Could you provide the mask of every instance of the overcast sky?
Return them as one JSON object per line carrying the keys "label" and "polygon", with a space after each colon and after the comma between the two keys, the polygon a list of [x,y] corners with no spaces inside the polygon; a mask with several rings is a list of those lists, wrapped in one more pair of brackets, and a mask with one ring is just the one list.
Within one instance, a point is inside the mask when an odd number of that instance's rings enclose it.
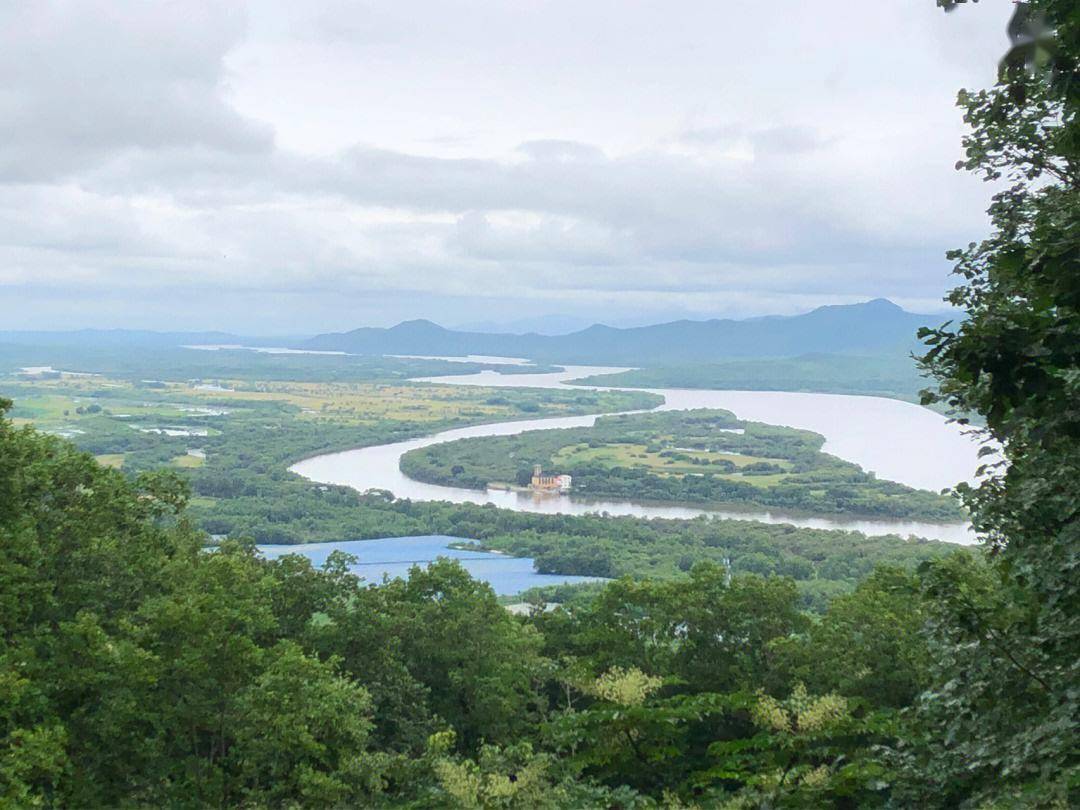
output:
{"label": "overcast sky", "polygon": [[97,327],[224,328],[255,334],[308,333],[424,317],[449,325],[558,313],[607,322],[799,312],[817,305],[885,296],[913,310],[937,311],[950,281],[944,251],[982,235],[988,188],[954,169],[964,125],[954,104],[957,88],[992,84],[1011,2],[991,0],[946,16],[929,0],[663,0],[283,2],[68,2],[7,0],[0,4],[0,329]]}

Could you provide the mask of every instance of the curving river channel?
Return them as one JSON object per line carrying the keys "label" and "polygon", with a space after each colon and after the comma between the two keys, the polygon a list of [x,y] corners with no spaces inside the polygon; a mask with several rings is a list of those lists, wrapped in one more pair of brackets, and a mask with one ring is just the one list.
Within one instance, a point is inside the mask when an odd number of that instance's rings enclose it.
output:
{"label": "curving river channel", "polygon": [[[940,415],[911,403],[876,397],[809,393],[672,389],[645,389],[665,397],[659,410],[727,408],[742,419],[811,430],[825,436],[824,451],[857,464],[881,477],[922,489],[939,490],[973,478],[977,463],[977,443]],[[409,450],[469,437],[512,435],[531,430],[592,426],[597,415],[502,422],[450,430],[416,439],[322,455],[299,462],[289,469],[315,482],[348,486],[361,491],[373,488],[390,490],[396,497],[425,501],[485,504],[521,511],[573,514],[602,513],[654,518],[691,518],[706,515],[816,528],[854,530],[871,535],[911,535],[965,544],[977,541],[967,524],[811,516],[753,507],[747,509],[698,507],[648,502],[592,500],[563,495],[538,495],[498,490],[481,491],[424,483],[408,478],[399,469],[400,457]],[[467,375],[425,378],[418,382],[494,387],[571,388],[579,391],[583,386],[566,386],[567,381],[595,374],[625,370],[605,367],[567,366],[560,372],[540,374],[502,374],[490,371]]]}

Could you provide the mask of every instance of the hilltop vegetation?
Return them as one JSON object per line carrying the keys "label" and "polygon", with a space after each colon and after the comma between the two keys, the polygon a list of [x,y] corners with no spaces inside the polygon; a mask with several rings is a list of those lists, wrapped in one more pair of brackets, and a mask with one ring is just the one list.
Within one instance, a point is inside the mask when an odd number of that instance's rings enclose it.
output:
{"label": "hilltop vegetation", "polygon": [[[185,512],[185,486],[175,477],[153,473],[132,481],[67,443],[0,420],[0,652],[0,801],[12,807],[134,807],[157,806],[525,808],[709,807],[728,800],[801,806],[854,802],[862,808],[921,794],[921,779],[888,753],[903,740],[918,744],[920,734],[898,714],[927,682],[929,646],[915,631],[928,612],[915,577],[894,569],[881,569],[813,622],[798,610],[795,584],[784,577],[731,576],[721,567],[702,563],[674,583],[619,581],[576,610],[516,618],[500,606],[491,590],[448,561],[379,587],[362,585],[335,556],[321,572],[301,557],[262,560],[245,543],[227,542],[208,554]],[[964,554],[957,564],[979,567]]]}
{"label": "hilltop vegetation", "polygon": [[573,475],[573,494],[583,497],[611,497],[699,504],[753,504],[825,514],[845,514],[943,520],[958,520],[962,514],[948,498],[875,478],[855,465],[820,452],[825,439],[808,431],[737,420],[731,412],[717,410],[655,412],[599,418],[592,428],[530,431],[520,435],[463,439],[410,451],[401,458],[401,471],[421,481],[480,489],[493,482],[527,482],[529,470],[538,462],[551,471]]}

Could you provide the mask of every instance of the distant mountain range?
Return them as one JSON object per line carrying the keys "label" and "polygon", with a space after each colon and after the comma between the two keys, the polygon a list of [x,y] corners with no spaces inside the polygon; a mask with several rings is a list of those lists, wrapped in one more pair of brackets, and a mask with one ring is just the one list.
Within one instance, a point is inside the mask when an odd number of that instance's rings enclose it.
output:
{"label": "distant mountain range", "polygon": [[137,330],[19,331],[0,332],[0,343],[46,346],[161,349],[197,344],[239,345],[343,352],[362,355],[480,355],[530,358],[544,363],[599,364],[655,367],[758,357],[791,357],[812,354],[902,354],[918,346],[915,334],[919,327],[940,324],[947,316],[910,313],[884,298],[858,304],[827,306],[797,316],[769,316],[743,320],[717,319],[700,321],[682,320],[641,327],[619,328],[598,324],[566,334],[510,333],[452,330],[427,320],[406,321],[390,328],[365,327],[346,332],[306,337],[252,337],[223,332],[160,332]]}
{"label": "distant mountain range", "polygon": [[[582,330],[593,324],[593,321],[574,316],[553,314],[507,321],[494,321],[490,320],[461,324],[451,328],[455,331],[479,333],[516,334],[533,333],[543,335],[562,335]],[[647,322],[643,320],[637,323]]]}
{"label": "distant mountain range", "polygon": [[858,304],[827,306],[797,316],[773,316],[744,320],[683,320],[649,326],[622,329],[597,324],[566,335],[500,334],[449,330],[427,320],[407,321],[390,328],[362,328],[342,333],[322,334],[304,342],[301,348],[340,351],[357,354],[482,355],[525,357],[545,362],[656,365],[715,361],[723,358],[800,356],[808,353],[875,354],[907,351],[919,345],[914,335],[920,327],[940,324],[946,316],[910,313],[884,298]]}

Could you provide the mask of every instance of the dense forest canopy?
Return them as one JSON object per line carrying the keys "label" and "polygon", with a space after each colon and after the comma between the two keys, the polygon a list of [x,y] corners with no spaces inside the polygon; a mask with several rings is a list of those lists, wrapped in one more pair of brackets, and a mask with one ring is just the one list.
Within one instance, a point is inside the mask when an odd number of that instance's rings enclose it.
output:
{"label": "dense forest canopy", "polygon": [[1050,784],[1069,787],[1076,804],[1080,710],[1080,496],[1080,26],[1080,6],[1073,0],[1037,0],[1018,4],[1008,31],[1013,45],[1001,62],[998,83],[988,90],[962,91],[958,100],[971,131],[964,139],[965,158],[957,166],[977,173],[1000,188],[990,203],[991,236],[950,253],[962,284],[949,295],[950,302],[966,311],[964,320],[922,333],[929,347],[923,362],[940,384],[925,397],[986,418],[986,436],[1005,448],[1006,461],[990,465],[980,486],[959,488],[990,550],[991,569],[974,584],[967,569],[953,562],[930,567],[925,576],[935,606],[929,625],[935,686],[921,697],[919,715],[927,730],[925,755],[918,759],[928,778],[955,801],[1049,802]]}
{"label": "dense forest canopy", "polygon": [[[447,561],[376,588],[348,575],[339,557],[319,571],[297,556],[267,562],[242,543],[228,542],[209,554],[184,514],[185,487],[170,475],[150,474],[133,481],[59,439],[0,421],[0,566],[4,594],[1,790],[9,806],[196,806],[629,807],[710,805],[737,794],[740,802],[845,800],[881,804],[898,775],[872,755],[870,746],[896,739],[899,709],[910,701],[927,666],[916,628],[923,608],[913,575],[883,567],[814,622],[801,612],[791,579],[731,574],[722,566],[702,562],[676,583],[621,580],[578,609],[517,618],[500,606],[490,589]],[[841,652],[858,666],[840,672],[826,664]]]}

